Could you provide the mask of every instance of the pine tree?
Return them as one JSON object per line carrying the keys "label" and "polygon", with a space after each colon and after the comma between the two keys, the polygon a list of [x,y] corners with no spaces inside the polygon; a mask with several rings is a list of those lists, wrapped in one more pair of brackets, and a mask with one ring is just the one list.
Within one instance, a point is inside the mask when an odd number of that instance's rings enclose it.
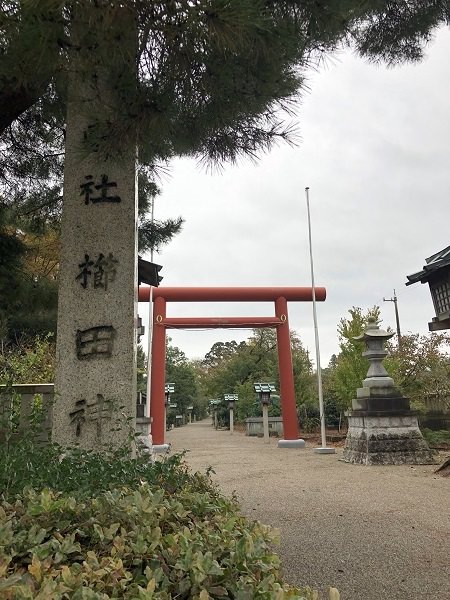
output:
{"label": "pine tree", "polygon": [[[258,150],[268,148],[276,139],[289,137],[289,127],[283,128],[277,108],[290,108],[302,90],[308,69],[337,48],[351,44],[362,57],[391,64],[422,59],[424,49],[436,28],[450,21],[449,0],[378,0],[374,1],[346,0],[221,0],[194,2],[187,0],[148,2],[141,0],[42,0],[38,2],[9,0],[0,6],[0,131],[5,144],[1,169],[3,178],[15,171],[16,178],[26,177],[26,170],[61,169],[67,77],[76,56],[78,64],[85,64],[87,78],[91,70],[92,48],[100,52],[103,72],[110,85],[111,99],[118,107],[115,119],[105,120],[102,109],[104,98],[92,98],[92,110],[98,121],[90,133],[92,146],[111,149],[121,137],[137,129],[141,163],[149,167],[177,155],[193,154],[216,164],[245,154],[255,157]],[[123,16],[125,12],[137,26],[136,75],[123,68],[127,61]]]}
{"label": "pine tree", "polygon": [[[90,108],[92,125],[86,137],[86,152],[112,153],[122,141],[137,133],[142,185],[153,186],[155,170],[175,156],[192,155],[213,166],[245,155],[254,158],[278,140],[294,141],[296,132],[284,120],[304,88],[308,70],[335,49],[351,45],[362,57],[391,64],[419,60],[436,27],[450,22],[449,0],[330,0],[321,3],[314,0],[176,0],[150,2],[143,0],[42,0],[36,1],[8,0],[0,4],[0,209],[39,225],[57,222],[60,214],[68,76],[76,63],[87,79],[92,76],[92,48],[101,59],[100,69],[109,87],[109,101],[117,108],[114,115],[104,111],[105,97],[93,95]],[[5,294],[20,283],[11,280],[21,253],[15,234],[0,223],[4,266],[0,286]],[[144,218],[141,223],[141,248],[157,247],[181,229],[181,218],[153,224]],[[124,24],[123,15],[135,25],[138,37],[134,60],[136,71],[130,70]],[[141,207],[152,200],[141,196]]]}

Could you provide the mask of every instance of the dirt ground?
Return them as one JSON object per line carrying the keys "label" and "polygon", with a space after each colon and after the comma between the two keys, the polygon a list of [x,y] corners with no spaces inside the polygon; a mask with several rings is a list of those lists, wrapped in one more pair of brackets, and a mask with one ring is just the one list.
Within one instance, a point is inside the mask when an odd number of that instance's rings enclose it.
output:
{"label": "dirt ground", "polygon": [[279,554],[282,560],[285,580],[293,584],[309,585],[320,590],[325,598],[325,590],[331,585],[339,588],[342,600],[450,600],[450,507],[449,480],[434,473],[436,467],[431,465],[411,466],[366,467],[342,462],[342,447],[333,455],[318,455],[313,452],[314,443],[307,441],[306,449],[278,449],[274,438],[267,445],[261,438],[247,437],[241,432],[215,431],[209,419],[167,432],[167,439],[172,445],[172,452],[188,450],[186,460],[194,470],[204,471],[209,465],[215,470],[213,477],[225,494],[236,493],[244,514],[278,528],[280,536]]}

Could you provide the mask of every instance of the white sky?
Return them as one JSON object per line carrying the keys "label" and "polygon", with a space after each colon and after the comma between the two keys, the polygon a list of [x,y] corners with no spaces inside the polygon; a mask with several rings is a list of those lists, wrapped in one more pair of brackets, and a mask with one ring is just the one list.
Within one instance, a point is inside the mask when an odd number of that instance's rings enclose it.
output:
{"label": "white sky", "polygon": [[[434,312],[427,284],[405,287],[406,276],[422,268],[425,258],[449,245],[450,189],[449,151],[450,141],[450,32],[446,28],[429,47],[424,63],[393,68],[371,65],[349,54],[341,53],[309,78],[310,91],[299,106],[297,120],[302,140],[295,149],[283,144],[262,157],[257,165],[243,159],[238,166],[226,166],[221,173],[207,173],[193,160],[175,160],[170,175],[162,181],[162,194],[157,200],[154,213],[157,219],[182,216],[186,221],[183,231],[153,259],[163,266],[164,286],[307,286],[311,285],[305,191],[307,185],[310,189],[315,285],[327,287],[327,301],[317,305],[322,367],[327,365],[331,355],[338,352],[337,324],[352,306],[365,308],[380,304],[384,327],[396,328],[393,302],[383,303],[383,297],[391,298],[396,288],[402,332],[425,332]],[[251,332],[243,330],[171,331],[173,342],[191,358],[203,357],[215,341],[247,339]],[[274,315],[271,304],[168,304],[168,316],[189,316]],[[314,333],[311,303],[289,303],[290,327],[298,332],[305,346],[314,354]],[[139,311],[146,325],[148,305],[140,304]]]}

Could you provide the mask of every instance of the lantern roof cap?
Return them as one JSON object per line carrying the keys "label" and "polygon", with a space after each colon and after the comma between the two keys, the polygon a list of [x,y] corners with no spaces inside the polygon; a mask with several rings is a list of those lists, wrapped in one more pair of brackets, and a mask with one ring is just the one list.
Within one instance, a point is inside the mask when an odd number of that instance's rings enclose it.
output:
{"label": "lantern roof cap", "polygon": [[254,383],[254,390],[256,393],[265,392],[273,392],[277,391],[273,383],[268,383],[256,382],[258,383]]}
{"label": "lantern roof cap", "polygon": [[364,332],[361,335],[351,338],[355,341],[362,341],[372,339],[382,339],[387,340],[393,337],[396,333],[390,333],[384,330],[379,327],[375,318],[369,317],[367,326]]}

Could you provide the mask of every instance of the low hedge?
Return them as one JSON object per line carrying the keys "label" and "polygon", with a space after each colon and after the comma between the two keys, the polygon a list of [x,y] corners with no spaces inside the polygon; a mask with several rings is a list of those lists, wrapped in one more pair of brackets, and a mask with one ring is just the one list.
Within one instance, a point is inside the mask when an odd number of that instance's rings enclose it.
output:
{"label": "low hedge", "polygon": [[0,511],[0,598],[58,600],[63,598],[101,600],[112,598],[145,599],[191,598],[195,599],[222,598],[250,599],[255,598],[296,598],[313,599],[312,592],[289,587],[281,583],[278,558],[271,549],[272,536],[267,528],[258,522],[252,523],[240,516],[234,503],[217,495],[183,489],[169,496],[162,490],[155,491],[145,482],[136,489],[125,488],[104,492],[80,502],[70,495],[45,489],[39,492],[29,489],[12,503],[2,502]]}
{"label": "low hedge", "polygon": [[[0,483],[6,484],[0,504],[0,600],[62,600],[69,599],[106,600],[112,598],[144,600],[231,598],[238,600],[290,598],[312,600],[318,597],[315,591],[287,586],[281,579],[279,559],[273,551],[273,535],[266,526],[243,518],[236,502],[223,496],[207,474],[191,473],[180,455],[151,466],[144,457],[131,460],[123,454],[99,455],[72,450],[62,452],[57,447],[38,448],[24,461],[23,445],[0,448]],[[337,591],[330,591],[330,597],[338,598]],[[55,485],[42,485],[52,479]],[[23,489],[25,481],[33,487]],[[14,467],[20,467],[13,478]]]}

